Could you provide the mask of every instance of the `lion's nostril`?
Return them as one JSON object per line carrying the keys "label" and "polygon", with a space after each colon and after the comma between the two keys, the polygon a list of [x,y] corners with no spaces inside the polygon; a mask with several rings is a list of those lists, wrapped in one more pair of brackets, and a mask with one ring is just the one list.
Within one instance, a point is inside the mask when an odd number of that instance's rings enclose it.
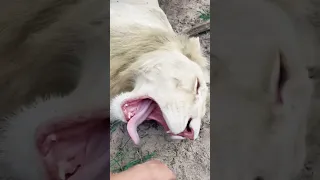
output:
{"label": "lion's nostril", "polygon": [[256,180],[263,180],[265,179],[261,176],[257,176],[253,179]]}
{"label": "lion's nostril", "polygon": [[192,119],[191,117],[189,120],[186,128],[188,132],[191,132],[192,130],[190,127],[190,123]]}

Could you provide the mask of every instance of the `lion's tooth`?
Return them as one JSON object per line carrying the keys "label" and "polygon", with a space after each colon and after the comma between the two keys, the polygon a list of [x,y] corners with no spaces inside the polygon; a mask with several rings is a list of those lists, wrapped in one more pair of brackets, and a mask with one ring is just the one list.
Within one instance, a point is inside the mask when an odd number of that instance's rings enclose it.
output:
{"label": "lion's tooth", "polygon": [[133,113],[131,112],[128,113],[128,118],[131,119],[133,115]]}

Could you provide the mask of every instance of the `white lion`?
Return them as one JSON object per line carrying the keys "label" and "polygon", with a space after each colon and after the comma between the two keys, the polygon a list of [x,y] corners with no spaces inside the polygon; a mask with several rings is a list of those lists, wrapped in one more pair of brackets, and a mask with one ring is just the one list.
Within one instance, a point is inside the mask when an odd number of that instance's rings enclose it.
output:
{"label": "white lion", "polygon": [[159,6],[157,1],[111,1],[110,14],[110,62],[111,98],[115,97],[111,103],[111,120],[121,120],[128,123],[127,127],[129,135],[137,145],[140,141],[137,131],[137,126],[147,119],[155,120],[164,126],[167,133],[171,134],[174,139],[196,139],[199,134],[201,124],[201,120],[204,116],[206,111],[206,102],[208,91],[206,74],[208,70],[207,61],[202,55],[199,38],[190,38],[185,35],[179,35],[174,32],[166,16]]}

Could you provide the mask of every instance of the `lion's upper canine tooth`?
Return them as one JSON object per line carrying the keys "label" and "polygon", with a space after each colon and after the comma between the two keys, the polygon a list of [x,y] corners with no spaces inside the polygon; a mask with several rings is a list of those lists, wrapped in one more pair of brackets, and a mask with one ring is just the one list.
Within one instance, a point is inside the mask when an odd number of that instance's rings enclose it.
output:
{"label": "lion's upper canine tooth", "polygon": [[133,115],[130,111],[128,114],[128,118],[131,119]]}
{"label": "lion's upper canine tooth", "polygon": [[123,105],[126,107],[129,105],[127,104]]}
{"label": "lion's upper canine tooth", "polygon": [[171,131],[169,130],[165,133],[171,133]]}

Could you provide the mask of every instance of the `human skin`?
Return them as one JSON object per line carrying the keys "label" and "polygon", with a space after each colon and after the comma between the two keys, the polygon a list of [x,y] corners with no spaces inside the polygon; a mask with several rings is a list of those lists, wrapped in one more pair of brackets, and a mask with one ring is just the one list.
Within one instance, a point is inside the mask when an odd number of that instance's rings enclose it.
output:
{"label": "human skin", "polygon": [[176,180],[176,177],[174,173],[163,163],[157,160],[152,160],[141,164],[137,165],[123,172],[115,174],[110,174],[110,180]]}

